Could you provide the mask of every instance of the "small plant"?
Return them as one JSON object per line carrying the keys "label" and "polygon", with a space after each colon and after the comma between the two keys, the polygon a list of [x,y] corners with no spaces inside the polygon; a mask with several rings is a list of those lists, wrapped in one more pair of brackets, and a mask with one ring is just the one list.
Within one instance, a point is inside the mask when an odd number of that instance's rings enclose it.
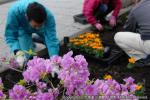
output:
{"label": "small plant", "polygon": [[100,38],[100,35],[97,33],[88,32],[83,34],[82,34],[74,38],[71,38],[70,40],[70,44],[69,42],[68,47],[74,50],[77,50],[78,52],[78,50],[91,56],[93,56],[97,58],[102,57],[103,57],[104,49],[102,42]]}
{"label": "small plant", "polygon": [[132,69],[135,65],[134,65],[136,60],[134,60],[136,59],[132,57],[128,59],[128,63],[129,62],[127,66],[128,69]]}

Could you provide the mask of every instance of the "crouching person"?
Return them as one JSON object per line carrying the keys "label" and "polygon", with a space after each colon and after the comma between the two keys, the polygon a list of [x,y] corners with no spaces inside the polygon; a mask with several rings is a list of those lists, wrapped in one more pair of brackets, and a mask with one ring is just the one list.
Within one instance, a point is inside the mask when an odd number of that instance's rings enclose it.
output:
{"label": "crouching person", "polygon": [[94,26],[99,30],[101,31],[103,30],[103,26],[102,24],[106,21],[108,21],[110,26],[113,27],[117,24],[116,23],[117,17],[122,6],[122,0],[85,0],[84,2],[83,9],[83,13],[89,23]]}
{"label": "crouching person", "polygon": [[131,11],[129,15],[128,19],[124,27],[126,32],[119,32],[115,35],[114,39],[117,45],[124,50],[129,57],[131,57],[135,58],[135,66],[139,66],[140,67],[150,65],[150,15],[149,11],[150,7],[150,0],[143,0],[137,4]]}
{"label": "crouching person", "polygon": [[48,49],[49,56],[58,55],[59,49],[59,42],[56,36],[55,22],[54,17],[50,11],[42,5],[39,3],[33,0],[19,0],[21,1],[17,1],[11,8],[8,13],[7,21],[6,25],[5,34],[5,38],[6,42],[9,46],[11,50],[16,56],[16,60],[21,68],[21,65],[22,67],[24,63],[27,59],[28,58],[25,52],[23,51],[29,51],[31,48],[34,52],[34,47],[32,37],[32,33],[36,33],[40,38],[46,46]]}

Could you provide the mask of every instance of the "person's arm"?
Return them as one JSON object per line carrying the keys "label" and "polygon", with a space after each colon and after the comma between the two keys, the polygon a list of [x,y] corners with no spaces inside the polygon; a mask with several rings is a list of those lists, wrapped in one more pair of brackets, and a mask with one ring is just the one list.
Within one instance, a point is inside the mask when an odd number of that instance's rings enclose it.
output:
{"label": "person's arm", "polygon": [[5,40],[6,42],[9,46],[11,50],[11,52],[16,52],[14,51],[20,50],[20,47],[18,39],[17,40],[18,34],[19,25],[16,14],[14,11],[16,9],[12,8],[14,9],[10,9],[10,11],[8,13],[6,26],[5,31]]}
{"label": "person's arm", "polygon": [[94,16],[94,12],[96,8],[95,5],[97,5],[98,1],[97,3],[97,0],[85,0],[83,7],[83,13],[87,20],[90,24],[95,25],[97,22],[95,17]]}
{"label": "person's arm", "polygon": [[58,55],[59,53],[59,42],[56,36],[56,26],[54,16],[50,13],[52,12],[47,11],[47,19],[45,23],[45,31],[44,36],[46,45],[48,49],[49,56]]}
{"label": "person's arm", "polygon": [[132,32],[136,32],[136,28],[137,24],[136,19],[134,13],[131,12],[129,15],[127,20],[124,26],[124,30],[127,31]]}
{"label": "person's arm", "polygon": [[114,5],[115,7],[113,11],[112,15],[117,18],[118,15],[122,7],[122,1],[120,0],[114,0]]}

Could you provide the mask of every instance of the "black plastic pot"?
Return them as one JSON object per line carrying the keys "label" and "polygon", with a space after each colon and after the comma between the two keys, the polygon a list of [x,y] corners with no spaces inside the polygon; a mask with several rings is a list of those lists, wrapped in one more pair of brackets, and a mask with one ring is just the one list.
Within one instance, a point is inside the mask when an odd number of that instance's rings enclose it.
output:
{"label": "black plastic pot", "polygon": [[73,16],[75,22],[79,22],[81,24],[87,24],[87,22],[85,16],[82,14],[78,14]]}

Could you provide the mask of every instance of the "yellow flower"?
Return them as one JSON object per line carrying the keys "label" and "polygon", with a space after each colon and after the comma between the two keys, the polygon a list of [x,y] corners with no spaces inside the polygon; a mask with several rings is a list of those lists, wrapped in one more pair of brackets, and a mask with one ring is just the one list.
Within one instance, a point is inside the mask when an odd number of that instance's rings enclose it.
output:
{"label": "yellow flower", "polygon": [[0,85],[0,90],[3,90],[4,88],[4,86],[2,85]]}
{"label": "yellow flower", "polygon": [[75,42],[75,39],[71,39],[68,41],[72,42]]}
{"label": "yellow flower", "polygon": [[89,40],[85,38],[85,39],[82,40],[85,42],[87,42]]}
{"label": "yellow flower", "polygon": [[84,44],[84,42],[80,41],[80,44]]}
{"label": "yellow flower", "polygon": [[70,42],[73,43],[75,44],[73,45],[84,45],[84,46],[99,50],[102,50],[103,48],[103,46],[100,38],[99,37],[99,33],[87,32],[85,33],[77,36],[79,37],[70,39]]}
{"label": "yellow flower", "polygon": [[38,54],[32,51],[34,50],[30,49],[27,51],[24,52],[27,53],[29,55],[36,55]]}
{"label": "yellow flower", "polygon": [[90,44],[89,43],[85,43],[84,46],[90,46]]}
{"label": "yellow flower", "polygon": [[104,78],[105,80],[112,79],[112,76],[110,75],[105,75]]}
{"label": "yellow flower", "polygon": [[82,35],[80,35],[79,38],[84,38],[84,36]]}
{"label": "yellow flower", "polygon": [[63,86],[64,82],[63,79],[62,81],[61,79],[60,84],[62,84]]}
{"label": "yellow flower", "polygon": [[99,47],[96,49],[100,50],[104,50],[104,48],[103,47]]}
{"label": "yellow flower", "polygon": [[26,83],[26,81],[25,80],[21,80],[17,83],[20,85],[25,85]]}
{"label": "yellow flower", "polygon": [[48,73],[44,73],[41,75],[41,79],[44,79],[47,74]]}
{"label": "yellow flower", "polygon": [[78,42],[73,43],[76,45],[77,45],[81,44]]}
{"label": "yellow flower", "polygon": [[100,48],[96,45],[95,45],[91,48],[96,49]]}
{"label": "yellow flower", "polygon": [[96,37],[99,37],[99,34],[95,34]]}
{"label": "yellow flower", "polygon": [[97,39],[96,37],[95,42],[100,42],[98,38]]}
{"label": "yellow flower", "polygon": [[134,64],[135,62],[135,58],[132,57],[128,59],[129,63],[130,63]]}
{"label": "yellow flower", "polygon": [[142,85],[136,85],[136,90],[138,91],[142,89]]}

